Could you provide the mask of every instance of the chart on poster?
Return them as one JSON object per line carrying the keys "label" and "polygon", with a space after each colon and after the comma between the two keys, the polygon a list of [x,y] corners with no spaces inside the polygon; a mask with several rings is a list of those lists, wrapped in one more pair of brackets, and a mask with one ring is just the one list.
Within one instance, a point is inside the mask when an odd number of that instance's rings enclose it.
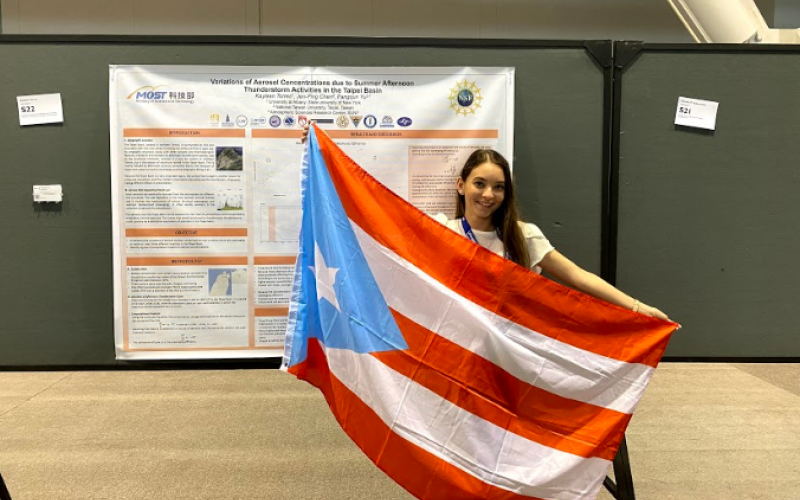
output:
{"label": "chart on poster", "polygon": [[212,359],[281,356],[301,221],[300,172],[303,150],[302,127],[314,120],[356,162],[387,187],[428,214],[453,213],[455,178],[468,155],[477,148],[493,148],[513,159],[514,68],[387,67],[319,67],[125,66],[110,66],[110,106],[116,355],[119,360]]}

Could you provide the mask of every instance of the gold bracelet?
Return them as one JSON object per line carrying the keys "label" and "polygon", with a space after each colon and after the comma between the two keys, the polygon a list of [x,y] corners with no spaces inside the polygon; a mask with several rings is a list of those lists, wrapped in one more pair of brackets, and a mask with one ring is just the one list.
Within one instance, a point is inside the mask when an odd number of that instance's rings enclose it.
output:
{"label": "gold bracelet", "polygon": [[638,299],[635,299],[634,302],[632,309],[635,312],[639,312],[640,303]]}

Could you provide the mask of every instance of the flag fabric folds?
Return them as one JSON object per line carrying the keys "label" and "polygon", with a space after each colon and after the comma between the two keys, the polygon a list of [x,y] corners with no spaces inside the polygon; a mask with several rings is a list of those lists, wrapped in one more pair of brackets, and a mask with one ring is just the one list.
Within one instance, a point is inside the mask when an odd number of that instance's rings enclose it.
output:
{"label": "flag fabric folds", "polygon": [[635,409],[677,325],[647,317],[563,287],[482,248],[435,221],[380,184],[339,149],[325,133],[312,126],[304,155],[302,180],[303,216],[290,310],[283,369],[320,389],[342,428],[377,466],[417,498],[429,500],[492,499],[594,500]]}

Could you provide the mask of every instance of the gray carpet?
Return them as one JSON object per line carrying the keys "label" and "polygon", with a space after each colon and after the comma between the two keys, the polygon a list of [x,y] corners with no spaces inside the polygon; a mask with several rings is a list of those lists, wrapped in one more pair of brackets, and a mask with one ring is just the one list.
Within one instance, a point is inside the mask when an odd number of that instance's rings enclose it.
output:
{"label": "gray carpet", "polygon": [[[207,500],[248,499],[411,499],[409,495],[381,474],[346,437],[332,418],[320,393],[308,385],[278,371],[242,370],[235,371],[51,372],[0,373],[0,469],[15,500],[132,499]],[[800,392],[796,365],[662,364],[627,433],[638,500],[800,500]],[[599,499],[612,499],[604,491]]]}

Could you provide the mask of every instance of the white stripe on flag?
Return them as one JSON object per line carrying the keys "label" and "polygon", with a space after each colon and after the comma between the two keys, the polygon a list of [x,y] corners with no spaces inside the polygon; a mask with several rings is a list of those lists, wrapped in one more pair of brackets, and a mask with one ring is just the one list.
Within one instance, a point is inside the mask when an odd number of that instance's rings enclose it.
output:
{"label": "white stripe on flag", "polygon": [[598,458],[583,458],[533,442],[484,420],[453,404],[390,368],[369,354],[359,354],[349,350],[323,347],[332,373],[379,416],[397,435],[488,484],[523,495],[550,500],[594,500],[611,462]]}
{"label": "white stripe on flag", "polygon": [[447,288],[415,266],[380,244],[355,224],[351,223],[372,272],[389,306],[416,323],[492,362],[522,381],[556,395],[629,414],[634,411],[653,373],[653,368],[646,365],[616,360],[575,347],[521,326],[489,311]]}

